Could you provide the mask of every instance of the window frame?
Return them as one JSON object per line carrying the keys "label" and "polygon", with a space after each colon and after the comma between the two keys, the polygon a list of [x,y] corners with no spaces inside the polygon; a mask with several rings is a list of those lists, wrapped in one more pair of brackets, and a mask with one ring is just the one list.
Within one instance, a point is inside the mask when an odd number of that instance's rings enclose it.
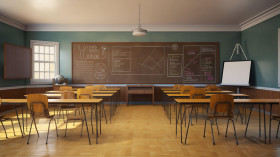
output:
{"label": "window frame", "polygon": [[[32,75],[30,80],[30,84],[52,84],[52,78],[48,79],[34,79],[34,51],[33,49],[35,45],[44,46],[54,46],[55,52],[55,72],[54,76],[59,75],[59,42],[48,41],[34,40],[30,40],[30,46],[32,50],[32,66],[31,71],[32,69]],[[44,62],[46,63],[45,60]]]}

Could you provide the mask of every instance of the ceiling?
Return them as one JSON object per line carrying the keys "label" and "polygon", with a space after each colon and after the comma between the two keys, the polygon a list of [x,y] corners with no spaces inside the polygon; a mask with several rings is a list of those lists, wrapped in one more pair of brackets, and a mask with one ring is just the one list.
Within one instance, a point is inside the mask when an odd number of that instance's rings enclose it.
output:
{"label": "ceiling", "polygon": [[272,7],[279,6],[280,0],[0,0],[0,15],[13,20],[26,26],[42,25],[47,26],[65,26],[69,25],[74,26],[83,26],[87,25],[96,26],[133,26],[138,25],[139,3],[141,4],[141,24],[144,26],[225,26],[238,26],[249,19],[259,14]]}

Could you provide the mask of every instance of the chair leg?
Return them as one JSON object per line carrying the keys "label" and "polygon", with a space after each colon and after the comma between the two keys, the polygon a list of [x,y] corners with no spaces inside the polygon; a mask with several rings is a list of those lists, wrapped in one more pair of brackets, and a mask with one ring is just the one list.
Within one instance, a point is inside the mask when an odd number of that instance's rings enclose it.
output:
{"label": "chair leg", "polygon": [[34,118],[34,122],[35,128],[38,136],[39,138],[39,133],[37,127],[35,119]]}
{"label": "chair leg", "polygon": [[190,118],[189,120],[187,130],[185,140],[185,145],[186,143],[188,134],[190,123]]}
{"label": "chair leg", "polygon": [[204,133],[203,137],[205,138],[206,125],[207,119],[208,118],[205,118],[205,122]]}
{"label": "chair leg", "polygon": [[227,137],[228,126],[230,118],[229,120],[228,118],[227,124],[225,137]]}
{"label": "chair leg", "polygon": [[279,121],[276,134],[276,140],[278,138],[278,134],[280,123],[280,121]]}
{"label": "chair leg", "polygon": [[16,136],[14,127],[12,119],[11,122],[13,130],[14,136]]}
{"label": "chair leg", "polygon": [[30,126],[29,136],[28,139],[27,144],[29,144],[30,136],[32,128],[32,125],[34,120],[33,118]]}
{"label": "chair leg", "polygon": [[220,134],[219,131],[218,126],[217,119],[215,119],[217,128],[218,134],[219,135]]}
{"label": "chair leg", "polygon": [[26,115],[26,133],[28,130],[27,126],[28,122],[28,118],[27,113],[28,109],[27,108]]}
{"label": "chair leg", "polygon": [[65,133],[65,138],[67,134],[67,128],[68,120],[66,120],[66,124]]}
{"label": "chair leg", "polygon": [[82,123],[81,134],[80,136],[82,137],[83,128],[84,122],[82,119]]}
{"label": "chair leg", "polygon": [[56,128],[57,138],[58,136],[58,132],[56,120],[54,119],[55,124]]}
{"label": "chair leg", "polygon": [[210,120],[211,124],[212,135],[213,141],[213,145],[215,145],[215,143],[213,131],[212,122],[213,124],[212,120]]}
{"label": "chair leg", "polygon": [[7,138],[8,138],[6,130],[2,121],[3,120],[0,120],[5,133],[6,137]]}
{"label": "chair leg", "polygon": [[234,120],[232,118],[233,128],[234,126],[234,131],[236,139],[236,145],[238,145],[238,141],[235,127]]}
{"label": "chair leg", "polygon": [[52,118],[49,122],[48,131],[47,135],[46,144],[48,144],[48,138],[49,134],[50,124],[52,120]]}

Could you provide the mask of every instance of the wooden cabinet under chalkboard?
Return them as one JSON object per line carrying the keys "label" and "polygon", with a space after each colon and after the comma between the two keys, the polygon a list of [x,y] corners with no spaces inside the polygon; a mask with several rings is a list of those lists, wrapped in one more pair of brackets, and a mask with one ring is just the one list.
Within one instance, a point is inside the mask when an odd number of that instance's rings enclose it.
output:
{"label": "wooden cabinet under chalkboard", "polygon": [[72,83],[119,83],[131,84],[132,83],[149,84],[172,83],[219,83],[219,43],[213,42],[208,43],[202,42],[198,43],[180,42],[72,42]]}

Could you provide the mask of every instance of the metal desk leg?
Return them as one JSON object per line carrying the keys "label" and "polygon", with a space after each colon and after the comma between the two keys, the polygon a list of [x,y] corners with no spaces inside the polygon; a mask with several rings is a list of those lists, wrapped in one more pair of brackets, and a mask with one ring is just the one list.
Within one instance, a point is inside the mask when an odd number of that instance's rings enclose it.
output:
{"label": "metal desk leg", "polygon": [[245,131],[245,135],[243,136],[246,136],[249,123],[252,111],[253,105],[252,103],[251,107],[248,119]]}
{"label": "metal desk leg", "polygon": [[272,113],[272,104],[270,104],[270,113],[269,118],[270,116],[269,121],[269,143],[271,143],[271,127]]}
{"label": "metal desk leg", "polygon": [[260,109],[261,111],[260,105],[259,103],[259,136],[261,139],[261,116]]}
{"label": "metal desk leg", "polygon": [[[100,113],[100,136],[101,134],[101,115],[102,109],[100,105],[100,111],[99,109]],[[103,105],[103,102],[100,104]]]}
{"label": "metal desk leg", "polygon": [[95,117],[96,115],[96,144],[98,144],[98,104],[96,104]]}
{"label": "metal desk leg", "polygon": [[19,125],[22,136],[22,139],[24,135],[22,129],[19,118],[16,106],[14,106],[15,108],[17,118]]}
{"label": "metal desk leg", "polygon": [[177,114],[177,101],[175,104],[176,108],[175,106],[176,110],[175,108],[176,115],[175,113],[176,118],[176,122],[175,127],[176,125],[176,137],[177,135],[177,125],[178,121]]}
{"label": "metal desk leg", "polygon": [[264,133],[265,139],[265,143],[267,143],[266,140],[267,139],[266,136],[266,124],[265,111],[265,104],[263,104],[263,110],[264,116],[263,114],[264,118]]}
{"label": "metal desk leg", "polygon": [[[24,106],[22,106],[22,124],[23,124],[22,130],[23,129],[23,133],[25,135],[25,131],[24,131],[24,114],[23,114],[23,108],[24,108]],[[26,124],[26,125],[28,125]],[[27,126],[26,127],[27,127]]]}
{"label": "metal desk leg", "polygon": [[85,120],[87,131],[89,142],[90,146],[91,144],[91,142],[89,133],[88,126],[87,122],[86,115],[84,107],[84,104],[82,104],[82,107],[85,118]]}

